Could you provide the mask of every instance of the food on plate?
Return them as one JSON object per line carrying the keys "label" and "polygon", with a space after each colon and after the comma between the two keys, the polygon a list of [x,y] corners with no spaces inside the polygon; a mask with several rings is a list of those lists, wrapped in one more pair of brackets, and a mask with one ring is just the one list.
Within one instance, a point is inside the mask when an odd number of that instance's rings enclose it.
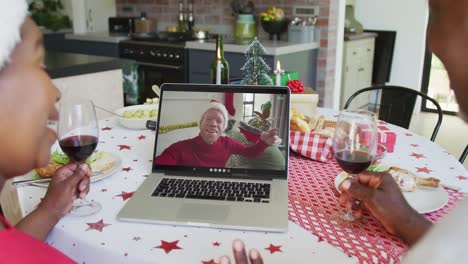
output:
{"label": "food on plate", "polygon": [[[115,161],[114,157],[107,152],[102,151],[98,152],[94,152],[92,156],[85,161],[91,168],[93,172],[102,172],[110,168],[114,165]],[[59,168],[69,163],[70,159],[64,154],[56,150],[52,153],[51,157],[51,161],[49,162],[48,166],[41,168],[35,170],[37,175],[41,177],[52,177]]]}
{"label": "food on plate", "polygon": [[145,103],[143,104],[146,105],[158,105],[159,103],[159,98],[155,97],[156,98],[147,98]]}
{"label": "food on plate", "polygon": [[294,108],[291,109],[290,127],[291,131],[298,131],[304,133],[308,133],[312,132],[316,134],[328,137],[332,137],[335,131],[336,121],[325,120],[325,116],[321,115],[318,117],[314,116],[308,117],[298,111]]}
{"label": "food on plate", "polygon": [[97,153],[91,157],[91,161],[90,166],[92,171],[95,172],[102,172],[111,168],[112,168],[113,164],[114,164],[115,160],[108,152],[99,152]]}
{"label": "food on plate", "polygon": [[138,109],[136,110],[127,110],[121,115],[125,118],[152,118],[156,117],[158,113],[156,109],[151,109],[153,110],[147,109]]}
{"label": "food on plate", "polygon": [[41,177],[47,178],[48,177],[52,177],[55,173],[56,169],[57,170],[64,165],[62,164],[56,163],[52,161],[45,167],[36,169],[36,173]]}
{"label": "food on plate", "polygon": [[439,185],[440,180],[432,177],[426,178],[420,177],[413,173],[407,170],[397,167],[391,166],[389,172],[400,187],[401,191],[406,192],[412,192],[417,190],[417,186],[432,187],[437,188]]}

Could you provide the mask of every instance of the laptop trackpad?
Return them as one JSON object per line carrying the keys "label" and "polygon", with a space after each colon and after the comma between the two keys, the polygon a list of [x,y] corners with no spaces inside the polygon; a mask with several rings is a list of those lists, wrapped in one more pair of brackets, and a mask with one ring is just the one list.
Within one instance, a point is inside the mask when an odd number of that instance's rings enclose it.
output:
{"label": "laptop trackpad", "polygon": [[222,205],[206,204],[186,203],[183,204],[178,213],[177,218],[182,219],[206,220],[219,221],[225,220],[227,217],[231,206]]}

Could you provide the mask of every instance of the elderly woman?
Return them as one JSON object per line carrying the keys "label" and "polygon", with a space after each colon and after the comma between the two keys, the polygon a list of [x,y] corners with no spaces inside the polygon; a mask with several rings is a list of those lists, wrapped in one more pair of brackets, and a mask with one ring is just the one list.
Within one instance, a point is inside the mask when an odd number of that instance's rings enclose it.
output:
{"label": "elderly woman", "polygon": [[[25,173],[35,168],[46,166],[49,162],[51,145],[55,142],[57,136],[55,132],[47,127],[48,121],[57,121],[58,113],[55,107],[55,103],[61,95],[53,84],[45,71],[44,58],[45,53],[42,41],[42,34],[32,20],[26,16],[27,12],[27,4],[25,0],[1,0],[0,5],[0,143],[2,150],[0,157],[0,191],[6,180]],[[89,190],[91,172],[86,163],[79,167],[75,164],[69,164],[56,172],[42,201],[37,208],[24,218],[14,227],[0,215],[0,263],[75,263],[73,260],[43,242],[48,234],[58,221],[70,211],[74,199],[84,197]],[[237,240],[233,244],[235,263],[247,263],[247,256],[242,242]],[[249,258],[252,263],[263,263],[258,251],[252,250]]]}

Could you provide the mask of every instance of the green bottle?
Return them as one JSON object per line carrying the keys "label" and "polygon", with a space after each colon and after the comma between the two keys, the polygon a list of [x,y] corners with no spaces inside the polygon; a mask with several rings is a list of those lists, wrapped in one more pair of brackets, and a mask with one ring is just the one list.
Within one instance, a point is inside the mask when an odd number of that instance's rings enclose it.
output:
{"label": "green bottle", "polygon": [[211,64],[211,83],[216,84],[228,84],[229,80],[229,65],[225,58],[224,59],[223,42],[223,38],[222,34],[217,36],[216,51],[216,55],[214,59]]}

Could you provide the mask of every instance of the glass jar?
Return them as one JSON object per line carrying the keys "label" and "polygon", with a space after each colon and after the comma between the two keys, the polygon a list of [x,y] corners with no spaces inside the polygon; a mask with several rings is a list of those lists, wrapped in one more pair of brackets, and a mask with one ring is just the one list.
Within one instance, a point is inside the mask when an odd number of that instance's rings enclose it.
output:
{"label": "glass jar", "polygon": [[235,33],[234,35],[235,39],[235,43],[240,44],[246,44],[251,42],[257,34],[256,26],[255,23],[254,18],[252,14],[241,14],[237,16],[237,18],[235,26]]}

